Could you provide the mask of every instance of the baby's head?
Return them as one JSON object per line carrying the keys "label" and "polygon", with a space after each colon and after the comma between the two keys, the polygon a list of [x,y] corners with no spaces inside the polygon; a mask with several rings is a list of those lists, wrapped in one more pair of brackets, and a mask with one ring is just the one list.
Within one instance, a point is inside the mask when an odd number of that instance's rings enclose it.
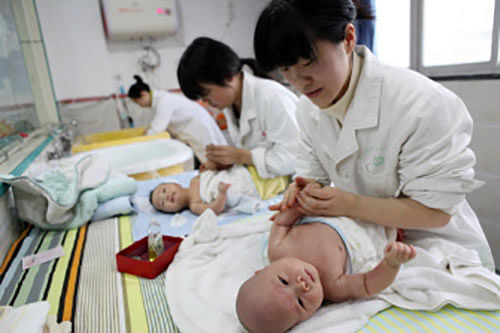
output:
{"label": "baby's head", "polygon": [[310,317],[321,305],[324,297],[323,290],[317,269],[313,265],[293,257],[286,257],[273,262],[262,270],[258,271],[240,287],[236,302],[236,312],[241,323],[249,332],[284,332],[300,322]]}
{"label": "baby's head", "polygon": [[170,182],[160,184],[153,189],[150,194],[150,201],[154,208],[157,210],[168,213],[174,213],[179,211],[187,207],[189,203],[187,196],[187,191],[180,185],[176,183]]}

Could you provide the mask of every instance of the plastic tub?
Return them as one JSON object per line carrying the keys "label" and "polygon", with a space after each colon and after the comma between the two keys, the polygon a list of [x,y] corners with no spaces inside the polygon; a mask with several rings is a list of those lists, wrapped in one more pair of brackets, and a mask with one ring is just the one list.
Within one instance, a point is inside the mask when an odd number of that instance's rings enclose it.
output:
{"label": "plastic tub", "polygon": [[171,137],[167,131],[156,135],[144,136],[145,128],[141,127],[139,128],[124,129],[122,130],[98,133],[79,137],[76,141],[72,148],[72,153],[75,154],[81,152],[88,151],[111,146],[124,145],[137,142],[141,142],[153,140],[161,138],[167,139]]}
{"label": "plastic tub", "polygon": [[107,161],[111,169],[122,172],[138,180],[145,180],[188,171],[193,169],[193,152],[187,145],[179,140],[158,138],[156,139],[106,147],[82,153],[80,154],[99,154]]}

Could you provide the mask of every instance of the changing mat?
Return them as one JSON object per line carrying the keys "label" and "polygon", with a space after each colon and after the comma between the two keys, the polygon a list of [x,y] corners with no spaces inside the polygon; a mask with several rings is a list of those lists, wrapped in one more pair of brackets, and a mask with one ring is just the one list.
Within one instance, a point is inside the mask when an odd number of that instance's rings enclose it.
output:
{"label": "changing mat", "polygon": [[[192,234],[184,240],[173,262],[169,267],[166,274],[166,292],[172,316],[181,332],[217,332],[223,328],[225,332],[235,332],[244,331],[237,319],[235,309],[235,301],[238,287],[257,270],[262,268],[261,252],[264,235],[270,229],[269,215],[263,215],[243,224],[239,223],[217,226],[216,215],[210,210],[206,210],[195,223]],[[473,251],[440,239],[425,238],[412,241],[417,250],[417,257],[403,266],[393,286],[374,298],[322,306],[310,319],[294,327],[293,332],[353,332],[360,328],[376,313],[392,305],[415,310],[437,310],[449,303],[462,308],[491,310],[500,308],[500,278],[492,272],[481,266],[478,255]]]}
{"label": "changing mat", "polygon": [[[146,237],[150,220],[154,218],[159,221],[164,235],[178,236],[184,237],[191,233],[194,221],[200,216],[191,213],[188,209],[176,214],[170,214],[157,211],[152,206],[149,201],[149,197],[151,190],[161,183],[168,182],[175,182],[184,187],[188,187],[192,178],[199,174],[196,170],[165,177],[163,178],[137,182],[138,188],[137,192],[130,198],[134,209],[138,214],[135,219],[132,231],[134,241]],[[236,212],[225,212],[216,217],[219,224],[226,224],[249,217],[250,215]],[[269,213],[268,206],[281,201],[282,196],[278,195],[270,199],[262,201],[259,210],[255,212],[252,216],[259,216]]]}

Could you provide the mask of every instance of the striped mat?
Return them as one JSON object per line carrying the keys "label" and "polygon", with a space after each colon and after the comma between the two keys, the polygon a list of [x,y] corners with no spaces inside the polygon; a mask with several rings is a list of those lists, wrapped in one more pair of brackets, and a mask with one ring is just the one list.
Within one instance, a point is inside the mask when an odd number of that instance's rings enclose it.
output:
{"label": "striped mat", "polygon": [[[127,274],[121,274],[116,271],[115,253],[132,243],[131,225],[133,221],[128,216],[89,224],[78,229],[63,232],[45,231],[30,226],[24,230],[19,238],[12,246],[0,269],[0,305],[18,306],[24,304],[43,300],[47,300],[51,306],[49,314],[57,315],[58,321],[72,321],[75,332],[178,332],[170,314],[164,290],[165,280],[164,274],[152,280],[144,279]],[[437,312],[409,311],[394,307],[384,310],[374,317],[358,332],[500,332],[500,311],[474,311],[459,309],[452,306],[447,306]],[[61,244],[66,255],[57,259],[23,271],[21,267],[21,257],[52,248]]]}
{"label": "striped mat", "polygon": [[[117,272],[115,254],[121,249],[132,243],[131,225],[132,221],[127,216],[88,224],[80,228],[67,231],[44,231],[30,226],[24,230],[9,251],[0,269],[0,305],[17,306],[28,303],[46,300],[51,304],[49,314],[57,315],[57,321],[71,321],[75,332],[178,332],[171,318],[164,291],[165,280],[163,274],[152,280],[139,278],[131,275]],[[63,247],[65,255],[57,259],[22,271],[21,262],[22,257],[52,248],[59,245]]]}

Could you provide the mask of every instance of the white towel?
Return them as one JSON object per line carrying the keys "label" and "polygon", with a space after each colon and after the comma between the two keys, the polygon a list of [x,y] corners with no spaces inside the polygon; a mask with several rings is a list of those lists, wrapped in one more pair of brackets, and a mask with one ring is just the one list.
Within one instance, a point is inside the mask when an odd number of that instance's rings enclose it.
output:
{"label": "white towel", "polygon": [[16,307],[6,306],[0,306],[0,331],[12,333],[24,333],[28,332],[33,333],[43,333],[47,332],[62,333],[67,333],[71,332],[71,322],[66,321],[58,324],[54,315],[48,315],[50,304],[46,301],[41,301],[27,304]]}
{"label": "white towel", "polygon": [[407,309],[435,311],[449,303],[461,308],[491,310],[500,310],[500,277],[481,265],[480,259],[476,251],[461,246],[443,239],[435,238],[425,238],[411,241],[417,248],[417,256],[413,261],[409,262],[399,274],[395,282],[390,286],[393,292],[381,294],[381,298],[393,304]]}
{"label": "white towel", "polygon": [[[169,267],[166,274],[166,291],[171,313],[176,324],[182,332],[237,332],[244,331],[237,319],[235,309],[235,301],[239,286],[257,270],[262,268],[261,256],[263,239],[270,228],[269,215],[257,218],[256,221],[217,226],[215,214],[210,210],[206,210],[195,223],[192,234],[184,240],[173,262]],[[374,298],[327,305],[322,307],[309,319],[294,327],[291,332],[353,332],[361,328],[371,316],[393,304],[410,309],[436,310],[448,303],[461,307],[473,309],[500,309],[499,287],[500,283],[498,276],[478,264],[479,258],[475,252],[456,246],[451,249],[449,242],[441,239],[411,240],[417,249],[417,258],[404,265],[393,286]]]}

